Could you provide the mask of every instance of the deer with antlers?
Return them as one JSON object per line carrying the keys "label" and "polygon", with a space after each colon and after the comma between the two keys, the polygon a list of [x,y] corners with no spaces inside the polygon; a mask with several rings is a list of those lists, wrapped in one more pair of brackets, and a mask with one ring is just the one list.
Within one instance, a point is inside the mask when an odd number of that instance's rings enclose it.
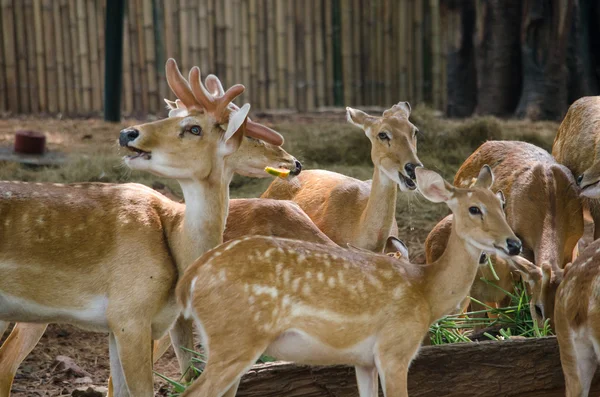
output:
{"label": "deer with antlers", "polygon": [[[188,110],[187,115],[140,125],[121,132],[119,143],[134,153],[124,161],[131,168],[178,180],[186,198],[185,209],[149,188],[140,185],[82,184],[77,185],[33,184],[6,182],[0,186],[0,207],[2,235],[0,246],[0,320],[34,323],[65,322],[93,330],[110,332],[111,373],[117,396],[153,396],[151,340],[160,338],[168,331],[180,312],[172,292],[178,278],[195,258],[221,242],[228,206],[228,185],[233,171],[226,168],[225,159],[238,149],[245,134],[275,145],[281,145],[283,140],[279,134],[261,125],[246,120],[249,104],[234,113],[227,105],[245,89],[240,84],[230,88],[222,98],[213,98],[201,83],[199,68],[191,68],[189,85],[171,58],[166,65],[168,84]],[[0,351],[0,362],[11,359],[11,343]]]}
{"label": "deer with antlers", "polygon": [[372,145],[371,156],[375,168],[372,181],[363,181],[333,172],[322,170],[312,170],[303,172],[297,179],[296,183],[275,180],[261,197],[296,201],[319,228],[337,244],[344,247],[348,242],[355,246],[378,252],[382,250],[388,235],[397,236],[398,232],[395,215],[397,193],[398,185],[402,191],[411,191],[415,189],[415,168],[421,164],[417,156],[417,129],[409,120],[411,109],[408,102],[400,102],[384,112],[381,117],[371,116],[357,109],[347,108],[347,118],[350,123],[363,129]]}
{"label": "deer with antlers", "polygon": [[205,254],[188,268],[177,286],[176,294],[184,309],[184,314],[193,317],[200,330],[208,358],[203,375],[185,392],[184,396],[234,396],[241,377],[263,352],[284,360],[313,364],[348,364],[356,366],[360,397],[376,397],[378,389],[377,374],[387,396],[407,396],[407,375],[408,367],[431,323],[459,303],[467,294],[475,276],[482,249],[513,256],[520,252],[520,243],[506,222],[499,197],[490,190],[493,180],[491,168],[484,166],[474,187],[467,189],[452,187],[435,172],[419,168],[415,169],[417,185],[424,196],[432,202],[445,202],[455,214],[455,220],[447,249],[439,260],[428,266],[419,266],[362,249],[347,249],[299,241],[266,237],[251,237],[230,241]]}
{"label": "deer with antlers", "polygon": [[[496,178],[492,189],[503,193],[506,198],[506,215],[508,223],[523,243],[523,258],[515,257],[508,261],[492,255],[493,265],[500,280],[494,280],[486,261],[482,263],[471,290],[471,296],[495,308],[507,296],[503,291],[512,291],[513,281],[511,270],[519,272],[531,288],[531,314],[540,326],[546,318],[552,318],[556,290],[561,281],[565,265],[572,261],[573,252],[583,233],[583,218],[581,204],[573,175],[567,168],[557,163],[551,155],[539,147],[520,141],[488,141],[479,147],[462,165],[455,176],[454,185],[464,187],[471,184],[482,164],[491,164]],[[428,236],[426,243],[426,255],[427,263],[433,262],[442,255],[452,227],[452,214],[439,223]],[[484,310],[477,302],[471,302],[473,310]]]}

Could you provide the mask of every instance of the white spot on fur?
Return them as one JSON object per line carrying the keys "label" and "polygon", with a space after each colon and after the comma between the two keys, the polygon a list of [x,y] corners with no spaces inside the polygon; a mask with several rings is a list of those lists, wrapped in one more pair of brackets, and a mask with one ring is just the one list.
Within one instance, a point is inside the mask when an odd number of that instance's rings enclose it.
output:
{"label": "white spot on fur", "polygon": [[219,273],[219,277],[221,281],[225,282],[227,280],[226,273],[225,269],[221,269]]}
{"label": "white spot on fur", "polygon": [[235,240],[231,242],[230,243],[224,250],[225,251],[232,249],[234,247],[242,241],[243,240]]}
{"label": "white spot on fur", "polygon": [[297,263],[300,264],[305,261],[306,257],[304,254],[299,254],[297,258]]}
{"label": "white spot on fur", "polygon": [[306,282],[303,286],[302,290],[302,294],[308,296],[306,295],[310,295],[311,291],[311,288],[309,284],[307,283]]}
{"label": "white spot on fur", "polygon": [[336,284],[336,281],[334,277],[329,277],[328,280],[328,284],[330,288],[334,288]]}
{"label": "white spot on fur", "polygon": [[283,265],[282,263],[278,263],[276,266],[276,276],[278,279],[281,275],[282,269],[283,269]]}
{"label": "white spot on fur", "polygon": [[271,255],[274,250],[275,252],[275,248],[269,248],[266,252],[265,250],[264,256],[265,258],[269,258]]}
{"label": "white spot on fur", "polygon": [[318,272],[317,274],[317,278],[319,282],[323,282],[324,280],[324,274],[322,272]]}
{"label": "white spot on fur", "polygon": [[297,278],[293,280],[292,284],[292,288],[294,292],[297,292],[299,288],[300,281],[301,279],[299,278]]}
{"label": "white spot on fur", "polygon": [[291,275],[290,276],[290,271],[289,269],[285,269],[283,273],[283,280],[284,286],[287,286],[289,284]]}
{"label": "white spot on fur", "polygon": [[252,292],[256,295],[269,295],[273,298],[275,298],[278,296],[278,292],[277,288],[269,286],[261,285],[252,285]]}
{"label": "white spot on fur", "polygon": [[312,277],[312,273],[309,271],[307,271],[305,275],[306,279],[311,279]]}
{"label": "white spot on fur", "polygon": [[403,295],[402,292],[402,288],[399,286],[393,290],[393,298],[398,299]]}
{"label": "white spot on fur", "polygon": [[248,303],[251,305],[253,305],[255,302],[256,298],[252,295],[250,295],[248,299]]}
{"label": "white spot on fur", "polygon": [[183,314],[185,318],[189,318],[192,316],[193,308],[193,294],[197,280],[198,276],[197,276],[192,279],[192,280],[190,284],[190,289],[187,302],[183,302],[184,304],[184,309],[185,307]]}
{"label": "white spot on fur", "polygon": [[337,274],[339,283],[342,285],[345,285],[345,282],[343,272],[340,270],[338,270]]}

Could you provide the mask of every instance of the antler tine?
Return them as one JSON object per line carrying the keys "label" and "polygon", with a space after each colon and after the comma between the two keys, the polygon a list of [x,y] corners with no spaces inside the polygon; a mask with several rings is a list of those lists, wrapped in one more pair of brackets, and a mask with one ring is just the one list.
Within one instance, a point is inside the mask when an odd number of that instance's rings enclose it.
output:
{"label": "antler tine", "polygon": [[187,107],[195,106],[197,102],[192,92],[188,83],[182,75],[178,68],[176,61],[172,58],[169,58],[166,63],[166,75],[168,84],[172,91],[181,101]]}
{"label": "antler tine", "polygon": [[219,120],[227,120],[230,112],[229,106],[232,101],[240,95],[245,91],[245,87],[240,84],[236,84],[228,89],[222,96],[218,97],[215,101],[217,105],[216,114]]}
{"label": "antler tine", "polygon": [[225,95],[225,91],[222,84],[220,80],[217,76],[213,74],[209,74],[206,78],[205,80],[205,84],[207,88],[213,96],[217,97]]}
{"label": "antler tine", "polygon": [[190,78],[191,90],[194,96],[199,103],[210,113],[214,113],[218,109],[212,96],[210,93],[202,83],[200,69],[195,65],[190,71]]}
{"label": "antler tine", "polygon": [[257,123],[253,121],[248,118],[246,126],[246,134],[251,137],[265,141],[276,146],[281,146],[284,142],[284,138],[277,132],[261,124]]}

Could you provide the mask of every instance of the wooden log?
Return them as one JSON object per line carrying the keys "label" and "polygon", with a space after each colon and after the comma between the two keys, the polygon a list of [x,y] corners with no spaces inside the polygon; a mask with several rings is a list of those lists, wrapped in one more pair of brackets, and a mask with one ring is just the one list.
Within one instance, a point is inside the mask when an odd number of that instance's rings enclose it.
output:
{"label": "wooden log", "polygon": [[412,0],[408,0],[406,6],[406,17],[405,21],[407,21],[405,32],[407,64],[407,98],[404,100],[412,101],[414,106],[415,96],[414,69],[415,59],[413,31],[414,23],[412,16],[413,15],[414,1]]}
{"label": "wooden log", "polygon": [[[67,108],[68,114],[73,115],[77,113],[77,108],[75,88],[75,73],[74,68],[75,58],[73,54],[73,49],[72,38],[69,21],[69,10],[70,4],[69,0],[60,0],[61,20],[61,31],[65,63],[64,67],[65,79],[65,85]],[[35,69],[30,70],[30,76],[35,73]],[[35,81],[35,78],[30,77],[31,81]]]}
{"label": "wooden log", "polygon": [[315,34],[314,41],[315,65],[316,104],[317,107],[321,107],[326,105],[325,98],[325,62],[323,46],[324,42],[323,31],[323,24],[324,24],[322,11],[323,7],[323,2],[320,0],[314,0],[314,22],[315,26],[314,30]]}
{"label": "wooden log", "polygon": [[307,110],[311,111],[315,109],[315,84],[314,61],[313,34],[312,12],[311,7],[304,6],[304,44],[306,69],[306,90]]}
{"label": "wooden log", "polygon": [[207,0],[208,2],[207,6],[208,18],[208,35],[207,37],[209,45],[209,60],[210,68],[204,73],[212,73],[216,72],[216,67],[215,63],[216,57],[215,53],[216,49],[215,30],[215,23],[216,19],[215,10],[215,1],[221,1],[219,0]]}
{"label": "wooden log", "polygon": [[174,25],[174,18],[176,7],[174,1],[164,1],[164,16],[165,34],[165,38],[166,58],[175,58],[179,62],[180,60],[178,54],[179,54],[177,40],[178,35]]}
{"label": "wooden log", "polygon": [[135,2],[135,27],[137,34],[137,46],[136,51],[138,52],[139,62],[139,74],[141,97],[141,109],[142,113],[146,114],[150,108],[149,104],[151,101],[149,97],[147,81],[148,81],[148,73],[146,55],[145,37],[144,30],[144,2],[147,0],[130,0],[131,2]]}
{"label": "wooden log", "polygon": [[101,89],[100,94],[101,108],[103,105],[102,101],[103,97],[104,84],[105,66],[105,18],[106,18],[105,9],[106,1],[94,1],[96,10],[97,28],[97,47],[98,53],[99,73],[100,85]]}
{"label": "wooden log", "polygon": [[[410,397],[468,397],[500,396],[507,397],[555,397],[564,396],[564,383],[556,337],[518,340],[498,342],[465,343],[423,347],[411,366],[408,378]],[[237,397],[270,397],[281,396],[283,390],[286,397],[357,397],[358,393],[353,368],[341,366],[319,367],[298,366],[288,363],[276,362],[255,366],[243,377]],[[600,374],[598,372],[590,395],[597,395],[600,391]],[[380,396],[384,396],[380,388]]]}
{"label": "wooden log", "polygon": [[398,21],[397,30],[397,44],[398,52],[396,56],[398,59],[398,100],[406,101],[409,96],[407,92],[407,63],[408,59],[407,52],[406,33],[408,21],[406,4],[408,0],[399,0],[397,10],[397,16],[396,20]]}
{"label": "wooden log", "polygon": [[277,73],[276,77],[277,81],[277,99],[276,108],[284,108],[288,106],[287,97],[287,86],[286,82],[287,66],[287,53],[285,48],[287,39],[286,34],[286,13],[288,5],[287,1],[276,2],[276,42],[277,46],[276,50],[277,56]]}
{"label": "wooden log", "polygon": [[47,93],[44,46],[44,36],[42,10],[42,0],[34,0],[33,4],[34,16],[35,41],[36,43],[36,64],[38,87],[37,93],[39,102],[39,110],[42,112],[47,112],[48,110]]}
{"label": "wooden log", "polygon": [[88,33],[94,36],[88,37],[89,41],[89,54],[90,68],[91,88],[92,104],[91,106],[94,113],[100,113],[103,107],[102,98],[102,93],[104,88],[103,79],[100,70],[100,63],[98,47],[98,43],[99,41],[97,35],[99,30],[98,26],[104,24],[103,20],[98,21],[98,14],[96,6],[96,0],[87,0],[87,17],[89,29]]}
{"label": "wooden log", "polygon": [[[240,18],[241,6],[241,0],[232,0],[230,16],[228,14],[228,22],[231,27],[230,31],[232,41],[228,43],[228,46],[232,48],[231,55],[232,53],[232,76],[230,82],[233,83],[239,83],[241,80],[241,41],[242,43]],[[245,92],[240,99],[243,101]]]}
{"label": "wooden log", "polygon": [[19,112],[18,74],[17,69],[14,30],[14,12],[12,0],[2,0],[3,33],[2,38],[4,49],[4,53],[6,76],[7,104],[8,110],[15,114]]}
{"label": "wooden log", "polygon": [[155,51],[156,45],[154,37],[154,31],[153,8],[152,0],[144,0],[142,5],[143,21],[144,45],[146,79],[143,84],[147,85],[148,106],[146,110],[155,114],[156,114],[162,106],[163,102],[158,91],[158,79],[156,71],[156,53]]}
{"label": "wooden log", "polygon": [[63,41],[61,25],[61,4],[57,1],[52,1],[52,14],[53,38],[55,46],[56,62],[56,75],[57,97],[58,102],[57,105],[57,110],[63,114],[68,113],[67,102],[67,97],[65,75],[64,65],[65,66]]}
{"label": "wooden log", "polygon": [[226,42],[227,28],[225,18],[225,3],[222,1],[218,1],[215,5],[215,16],[216,14],[215,23],[215,74],[220,77],[224,83],[228,78],[227,73],[227,57],[228,55],[226,47]]}
{"label": "wooden log", "polygon": [[296,54],[296,82],[297,86],[296,93],[296,98],[297,109],[300,111],[307,111],[307,106],[306,91],[307,91],[306,68],[306,64],[305,60],[306,54],[304,44],[306,40],[304,28],[304,19],[305,9],[304,5],[296,1],[295,4],[295,23],[294,23],[296,35],[295,36],[296,40],[295,44]]}
{"label": "wooden log", "polygon": [[73,80],[74,84],[73,88],[75,101],[75,113],[80,114],[84,111],[81,72],[78,26],[77,21],[77,9],[75,1],[68,1],[69,21],[69,29],[71,45],[71,56],[73,68]]}
{"label": "wooden log", "polygon": [[45,61],[45,72],[47,83],[47,94],[48,111],[52,114],[57,113],[58,109],[57,71],[56,52],[54,38],[54,34],[52,10],[52,0],[42,0],[42,12]]}
{"label": "wooden log", "polygon": [[199,65],[200,57],[199,23],[198,1],[192,0],[188,0],[187,5],[188,29],[189,41],[190,67]]}
{"label": "wooden log", "polygon": [[85,0],[77,0],[77,17],[78,39],[79,50],[78,55],[81,67],[81,84],[83,104],[82,111],[83,109],[84,114],[89,114],[92,109],[92,84],[91,77],[90,54],[89,46],[88,42],[87,19],[86,3]]}
{"label": "wooden log", "polygon": [[266,54],[267,76],[266,81],[267,85],[268,103],[267,108],[277,108],[277,64],[278,58],[276,40],[275,22],[276,14],[275,9],[276,5],[273,0],[265,0],[266,10],[266,22],[267,26],[266,33]]}
{"label": "wooden log", "polygon": [[294,109],[296,108],[296,64],[295,66],[296,58],[295,56],[296,52],[296,46],[295,13],[294,0],[288,0],[287,3],[286,14],[287,36],[286,70],[287,92],[287,103],[289,108]]}
{"label": "wooden log", "polygon": [[19,95],[19,111],[22,113],[30,113],[29,94],[27,84],[27,62],[28,64],[27,53],[26,38],[25,27],[29,25],[25,19],[23,7],[18,6],[14,8],[15,27],[16,34],[15,41],[18,81],[17,79]]}
{"label": "wooden log", "polygon": [[353,100],[353,89],[352,85],[353,79],[352,42],[352,31],[353,27],[352,18],[352,8],[349,0],[340,0],[341,12],[341,44],[342,66],[343,96],[345,106],[354,105]]}
{"label": "wooden log", "polygon": [[181,71],[184,76],[187,76],[188,71],[191,66],[189,48],[190,39],[189,34],[189,18],[187,10],[188,5],[187,0],[180,0],[179,3],[178,18],[179,16],[179,33],[180,43],[179,54],[181,61],[179,66]]}

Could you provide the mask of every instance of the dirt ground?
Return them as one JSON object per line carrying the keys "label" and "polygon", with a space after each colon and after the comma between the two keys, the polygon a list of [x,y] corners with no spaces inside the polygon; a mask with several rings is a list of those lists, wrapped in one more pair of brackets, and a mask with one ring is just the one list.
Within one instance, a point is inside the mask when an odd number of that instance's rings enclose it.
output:
{"label": "dirt ground", "polygon": [[[63,152],[69,156],[68,164],[59,167],[32,168],[0,161],[0,179],[59,182],[81,182],[90,181],[121,182],[134,181],[151,185],[157,181],[165,184],[177,193],[179,189],[176,183],[140,173],[133,173],[122,166],[117,141],[119,130],[141,121],[127,120],[117,124],[106,123],[100,120],[61,120],[54,118],[17,117],[0,120],[0,147],[12,147],[14,132],[18,130],[42,131],[46,134],[49,150]],[[71,326],[52,325],[19,370],[13,386],[13,397],[70,395],[75,388],[88,385],[79,381],[105,387],[109,372],[108,352],[105,334],[84,332]],[[523,139],[550,150],[558,124],[554,123],[534,123],[523,121],[505,121],[487,117],[460,121],[442,119],[434,112],[418,107],[410,117],[424,135],[419,138],[419,157],[425,165],[440,172],[450,181],[462,162],[475,148],[488,139]],[[361,131],[346,124],[343,111],[317,115],[284,115],[255,117],[279,130],[286,138],[285,149],[303,162],[305,169],[322,168],[369,180],[373,172],[368,141]],[[433,205],[416,196],[399,195],[397,215],[401,238],[408,243],[412,259],[417,262],[423,262],[423,243],[429,231],[447,212],[446,207]],[[257,197],[266,189],[271,179],[256,180],[236,177],[231,186],[231,197]],[[83,370],[89,373],[88,380],[60,371],[55,362],[56,356],[69,356]],[[176,379],[180,373],[171,349],[158,363],[156,371]],[[164,382],[155,377],[157,391]]]}

